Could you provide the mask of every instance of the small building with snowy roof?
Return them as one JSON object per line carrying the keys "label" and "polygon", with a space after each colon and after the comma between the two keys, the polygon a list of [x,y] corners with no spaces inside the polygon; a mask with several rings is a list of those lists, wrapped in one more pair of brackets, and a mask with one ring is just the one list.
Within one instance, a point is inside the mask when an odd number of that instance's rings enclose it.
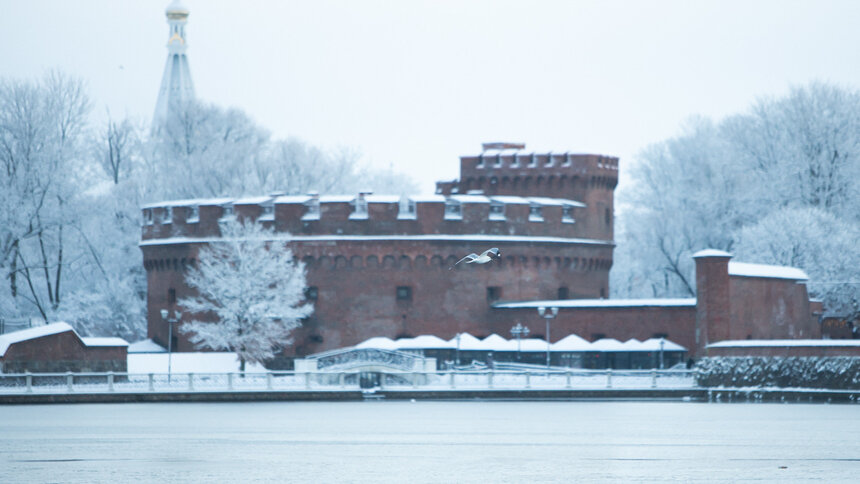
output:
{"label": "small building with snowy roof", "polygon": [[[798,268],[730,261],[732,254],[708,248],[693,255],[696,265],[696,298],[624,299],[573,299],[510,301],[499,301],[492,305],[500,314],[497,330],[521,321],[535,321],[540,332],[538,308],[558,308],[558,314],[551,320],[552,332],[580,334],[593,341],[602,340],[602,345],[610,345],[612,337],[622,341],[632,338],[643,341],[655,341],[670,338],[689,350],[691,357],[706,356],[706,346],[717,342],[731,340],[801,339],[820,338],[821,332],[819,323],[820,303],[810,300],[806,285],[808,276]],[[595,365],[594,361],[605,355],[594,354],[593,358],[587,358],[585,366]],[[638,367],[635,359],[618,365]]]}
{"label": "small building with snowy roof", "polygon": [[125,372],[127,368],[127,355],[128,343],[121,338],[109,337],[80,337],[70,325],[64,322],[60,322],[0,335],[0,367],[3,373],[22,373],[26,371],[36,373],[70,372]]}

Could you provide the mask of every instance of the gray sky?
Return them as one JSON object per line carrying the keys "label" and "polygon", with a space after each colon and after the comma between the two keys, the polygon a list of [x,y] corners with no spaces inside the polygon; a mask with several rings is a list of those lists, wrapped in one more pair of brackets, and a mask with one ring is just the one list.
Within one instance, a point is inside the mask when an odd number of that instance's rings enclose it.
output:
{"label": "gray sky", "polygon": [[[622,175],[642,147],[676,134],[685,119],[694,113],[718,118],[745,109],[759,96],[785,94],[790,86],[823,79],[855,88],[860,77],[860,2],[854,1],[415,1],[245,1],[183,0],[191,13],[187,29],[189,62],[198,97],[207,102],[240,108],[278,137],[295,136],[326,147],[347,146],[359,150],[374,166],[393,166],[412,175],[425,191],[432,191],[434,180],[457,177],[459,155],[477,153],[483,141],[523,141],[529,149],[599,153],[620,156]],[[0,0],[0,76],[34,78],[54,67],[86,79],[97,112],[151,118],[166,56],[167,24],[163,13],[168,0],[126,1]]]}

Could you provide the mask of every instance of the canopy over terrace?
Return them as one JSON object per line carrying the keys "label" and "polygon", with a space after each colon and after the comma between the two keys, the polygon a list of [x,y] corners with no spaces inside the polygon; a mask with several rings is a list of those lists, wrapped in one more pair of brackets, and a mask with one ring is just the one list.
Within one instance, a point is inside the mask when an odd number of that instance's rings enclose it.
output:
{"label": "canopy over terrace", "polygon": [[[395,340],[385,337],[374,337],[351,347],[308,357],[319,358],[334,352],[342,353],[357,349],[366,350],[373,349],[408,354],[435,359],[440,369],[475,361],[484,363],[499,362],[545,363],[547,340],[535,338],[507,339],[497,334],[480,339],[468,333],[461,333],[448,341],[433,335],[424,335],[412,338],[400,338]],[[590,342],[575,334],[571,334],[548,346],[553,366],[597,368],[659,368],[662,354],[663,367],[672,366],[683,361],[687,351],[685,347],[664,338],[653,338],[643,341],[633,339],[623,342],[609,338]]]}

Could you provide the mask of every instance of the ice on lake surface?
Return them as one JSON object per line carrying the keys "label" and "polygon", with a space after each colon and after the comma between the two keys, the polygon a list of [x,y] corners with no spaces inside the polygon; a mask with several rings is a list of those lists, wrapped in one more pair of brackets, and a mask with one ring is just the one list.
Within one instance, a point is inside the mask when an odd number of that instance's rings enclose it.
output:
{"label": "ice on lake surface", "polygon": [[172,403],[9,406],[0,407],[0,465],[3,482],[523,482],[642,481],[663,482],[789,481],[854,482],[860,473],[860,405],[758,404],[715,404],[671,402],[487,402],[367,401],[363,402]]}

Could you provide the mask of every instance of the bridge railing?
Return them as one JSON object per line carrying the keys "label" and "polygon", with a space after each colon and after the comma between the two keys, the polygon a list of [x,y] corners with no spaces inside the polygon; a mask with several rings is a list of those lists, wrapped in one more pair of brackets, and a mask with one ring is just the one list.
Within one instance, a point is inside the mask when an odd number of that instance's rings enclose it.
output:
{"label": "bridge railing", "polygon": [[518,390],[529,389],[552,390],[575,389],[665,389],[697,388],[694,370],[617,370],[550,369],[546,370],[495,370],[415,372],[304,372],[284,371],[233,373],[130,373],[109,372],[67,373],[32,373],[0,374],[0,394],[38,393],[42,394],[91,393],[227,392],[304,391],[349,391],[379,389],[392,391],[403,390]]}

